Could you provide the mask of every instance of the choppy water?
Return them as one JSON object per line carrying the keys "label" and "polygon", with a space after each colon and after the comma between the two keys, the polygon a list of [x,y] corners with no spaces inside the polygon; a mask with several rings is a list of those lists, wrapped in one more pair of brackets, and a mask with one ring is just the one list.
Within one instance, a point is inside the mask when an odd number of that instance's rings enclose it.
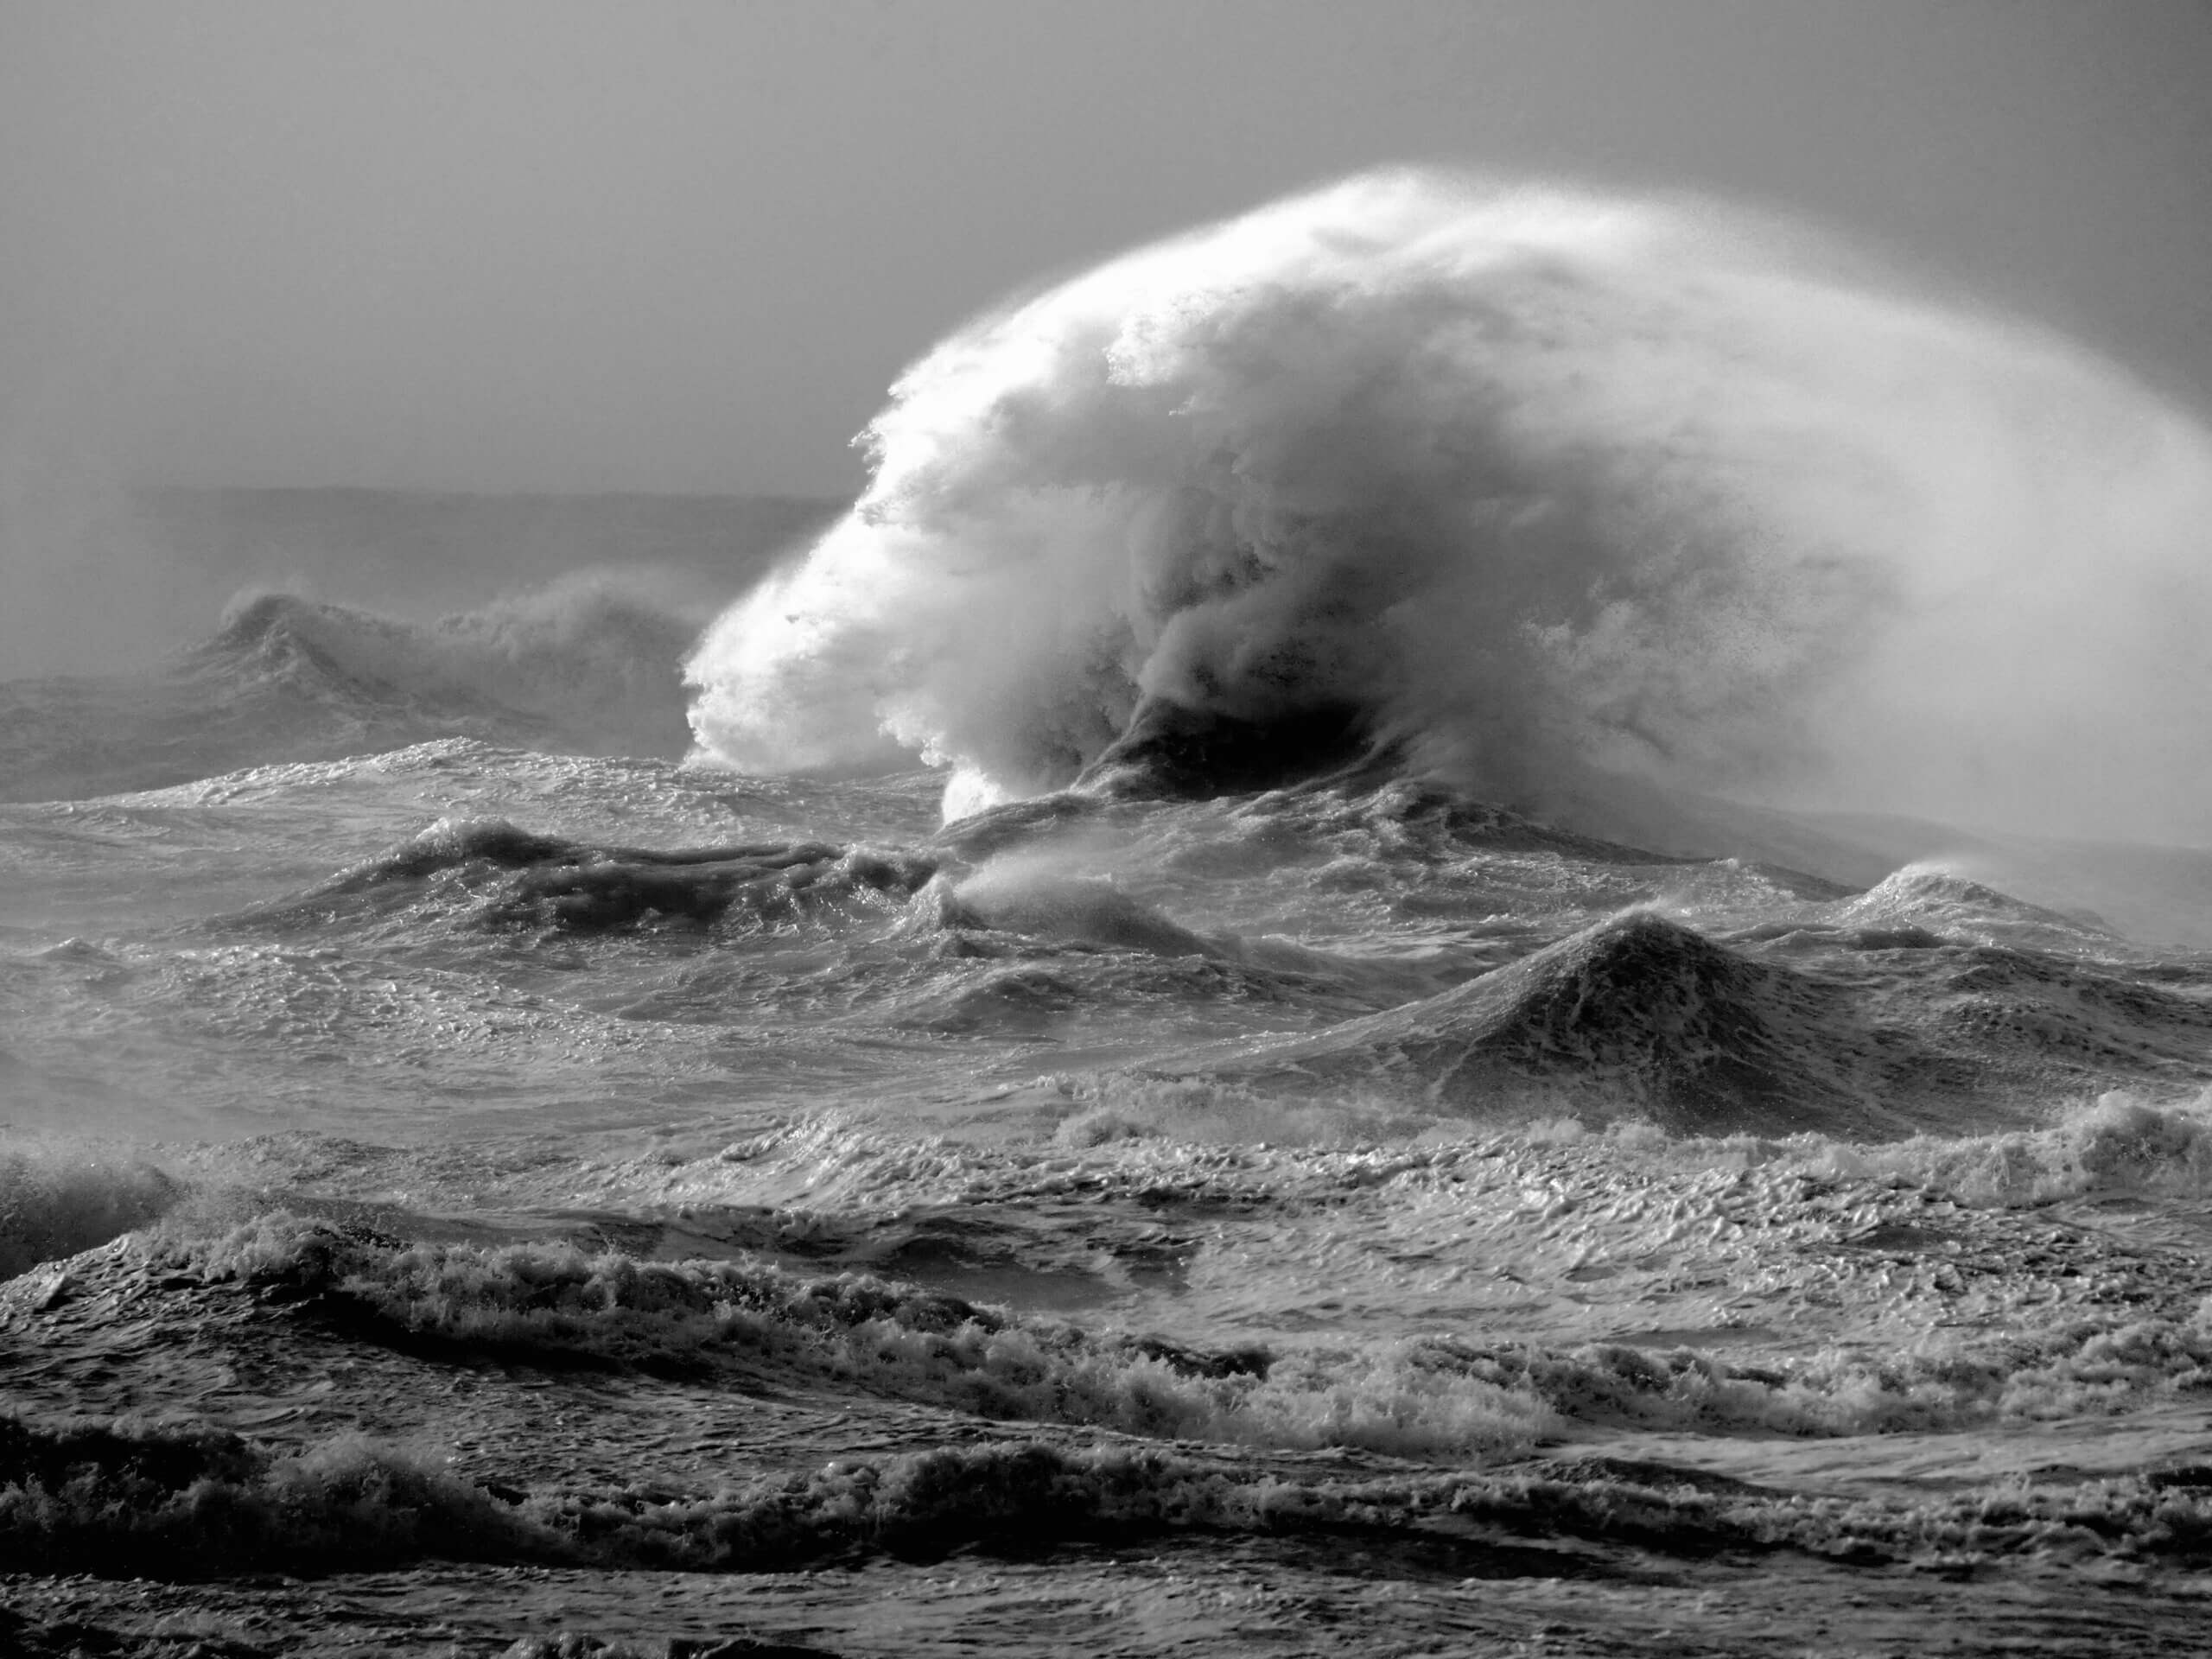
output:
{"label": "choppy water", "polygon": [[[402,1509],[384,1555],[531,1563],[509,1633],[567,1573],[651,1568],[790,1572],[876,1560],[798,1624],[831,1650],[892,1640],[861,1614],[892,1573],[926,1625],[965,1595],[897,1562],[979,1547],[990,1574],[1039,1573],[1134,1650],[1228,1639],[1208,1599],[1247,1586],[1255,1630],[1304,1640],[1292,1602],[1404,1592],[1389,1618],[1337,1611],[1377,1645],[1488,1630],[1451,1585],[1590,1576],[1617,1586],[1697,1568],[1773,1589],[1839,1558],[1864,1580],[1935,1566],[2017,1595],[2052,1571],[2196,1582],[2208,1382],[2212,962],[1924,865],[1861,890],[1768,863],[1661,856],[1566,834],[1401,779],[1340,781],[1200,801],[1056,796],[940,827],[929,775],[828,784],[543,753],[458,737],[136,793],[0,807],[6,893],[6,1389],[33,1435],[73,1414],[153,1415],[130,1435],[236,1433],[237,1534],[184,1529],[211,1567],[359,1564],[347,1504]],[[142,1567],[163,1517],[211,1478],[196,1449],[136,1495],[132,1521],[10,1517],[23,1566]],[[971,1612],[1014,1645],[1045,1645],[1057,1620],[1009,1611],[1037,1590],[1000,1583]],[[635,1587],[568,1628],[658,1640],[667,1609]],[[392,1446],[460,1516],[360,1476]],[[1151,1584],[1185,1550],[1205,1593]],[[1524,1624],[1583,1629],[1547,1589]]]}
{"label": "choppy water", "polygon": [[[1083,353],[1014,313],[949,346],[887,419],[877,495],[692,653],[692,721],[720,754],[685,760],[687,613],[617,583],[569,582],[426,620],[264,593],[156,667],[0,686],[0,1640],[24,1651],[705,1651],[728,1639],[830,1652],[1554,1652],[2196,1651],[2212,1621],[2212,855],[1887,816],[1747,806],[1698,790],[1706,760],[1609,777],[1560,726],[1502,750],[1487,690],[1549,661],[1587,736],[1728,707],[1770,740],[1815,707],[1772,708],[1840,661],[1821,652],[1701,691],[1651,665],[1705,636],[1622,573],[1636,489],[1608,462],[1601,500],[1500,438],[1608,537],[1592,601],[1459,679],[1421,681],[1410,588],[1465,602],[1466,584],[1396,556],[1381,611],[1343,582],[1371,495],[1440,476],[1398,466],[1299,506],[1254,457],[1332,403],[1262,352],[1291,282],[1154,315],[1223,329],[1149,345],[1212,388],[1202,461],[1164,520],[1141,498],[1189,405],[1007,392],[999,357],[1065,367]],[[1079,507],[1082,552],[1042,645],[994,658],[989,603],[1015,541]],[[1021,525],[988,509],[950,392],[983,381]],[[1454,270],[1501,317],[1546,285],[1453,232]],[[1086,575],[1114,512],[1143,518],[1147,581],[1113,595]],[[838,589],[856,569],[930,569],[969,550],[928,605]],[[795,747],[850,739],[847,772],[775,775],[761,747],[779,709]],[[1102,483],[1053,439],[1069,409],[1142,460]],[[1154,556],[1201,523],[1259,551],[1177,575]],[[1411,314],[1384,259],[1376,316],[1434,318],[1443,276],[1421,261]],[[1572,288],[1586,224],[1535,261]],[[870,766],[887,728],[940,765]],[[1554,547],[1485,543],[1484,569]]]}

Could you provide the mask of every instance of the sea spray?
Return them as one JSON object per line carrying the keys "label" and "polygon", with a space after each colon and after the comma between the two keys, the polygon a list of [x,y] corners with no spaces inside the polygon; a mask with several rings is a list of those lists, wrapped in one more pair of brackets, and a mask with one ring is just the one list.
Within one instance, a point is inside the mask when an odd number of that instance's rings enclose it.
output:
{"label": "sea spray", "polygon": [[2212,505],[2212,445],[2198,425],[2089,355],[2033,328],[1936,302],[1803,231],[1705,204],[1498,187],[1440,173],[1367,175],[1128,256],[968,325],[911,368],[865,435],[874,473],[862,499],[810,551],[728,611],[690,661],[693,728],[706,752],[746,771],[864,764],[907,751],[953,769],[952,809],[1066,785],[1124,739],[1141,708],[1197,719],[1389,745],[1486,797],[1568,817],[1594,776],[1631,772],[1668,785],[2133,833],[2178,834],[2208,823],[2202,630],[2212,610],[2201,553]]}
{"label": "sea spray", "polygon": [[185,1184],[145,1160],[112,1147],[59,1139],[12,1136],[0,1141],[0,1279],[10,1278],[41,1262],[73,1255],[155,1220],[171,1210],[186,1194]]}

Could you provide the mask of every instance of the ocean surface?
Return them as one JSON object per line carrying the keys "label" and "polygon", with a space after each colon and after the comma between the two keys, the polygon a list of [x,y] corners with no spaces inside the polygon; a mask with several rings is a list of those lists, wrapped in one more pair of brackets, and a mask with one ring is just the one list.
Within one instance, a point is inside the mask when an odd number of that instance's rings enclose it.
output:
{"label": "ocean surface", "polygon": [[[1892,794],[1760,804],[1684,736],[1700,718],[1767,747],[1796,677],[1752,652],[1748,683],[1683,684],[1703,622],[1599,569],[1592,609],[1507,585],[1554,632],[1471,636],[1481,671],[1431,673],[1437,616],[1468,602],[1345,501],[1440,502],[1403,466],[1331,502],[1265,494],[1317,461],[1256,439],[1212,476],[1228,505],[1147,518],[1141,582],[1092,581],[1088,563],[1004,574],[1047,505],[1087,548],[1114,490],[1049,441],[1074,395],[1032,401],[968,361],[917,372],[880,432],[872,496],[762,581],[829,510],[226,493],[148,509],[268,565],[141,660],[0,684],[0,1647],[25,1653],[1586,1654],[2200,1653],[2212,1622],[2212,853],[2051,813],[1945,817]],[[982,487],[946,470],[982,441],[928,400],[983,375],[991,433],[1053,459]],[[1561,716],[1500,740],[1495,695],[1547,670]],[[1217,411],[1249,385],[1250,330],[1197,350]],[[1681,764],[1607,770],[1601,729]],[[1729,570],[1670,564],[1707,616]],[[1284,365],[1249,370],[1281,437]],[[1558,484],[1596,536],[1615,509]]]}
{"label": "ocean surface", "polygon": [[[567,1633],[643,1645],[752,1631],[841,1653],[1046,1648],[1085,1629],[1106,1651],[1415,1651],[1496,1642],[1636,1651],[1656,1621],[1678,1651],[1905,1649],[1926,1635],[2082,1652],[2203,1628],[2212,1376],[2212,957],[1919,861],[1856,881],[1750,857],[1660,854],[1565,831],[1380,768],[1194,798],[1128,788],[1062,791],[942,823],[938,775],[782,779],[575,747],[575,729],[467,678],[472,632],[270,598],[241,607],[218,635],[139,675],[10,685],[10,792],[0,811],[5,1139],[0,1166],[0,1382],[15,1418],[1,1508],[29,1652],[66,1627],[226,1635],[232,1651],[435,1651]],[[2212,859],[2172,853],[2102,879],[2191,931]],[[1747,813],[1745,831],[1879,863],[1869,826]],[[2099,871],[2095,848],[2020,846],[2020,869]],[[616,613],[591,645],[649,652],[658,636]],[[38,787],[56,766],[104,786],[83,796]]]}

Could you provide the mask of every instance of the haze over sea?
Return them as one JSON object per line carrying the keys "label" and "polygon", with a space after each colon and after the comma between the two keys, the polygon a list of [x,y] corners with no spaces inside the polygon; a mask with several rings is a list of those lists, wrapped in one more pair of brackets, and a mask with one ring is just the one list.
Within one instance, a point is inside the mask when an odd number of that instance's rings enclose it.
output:
{"label": "haze over sea", "polygon": [[50,591],[105,582],[0,690],[0,1643],[27,1652],[2185,1652],[2212,1626],[2212,435],[2183,406],[2044,327],[1973,307],[1806,228],[1712,202],[1403,169],[1363,175],[1118,257],[976,317],[917,360],[868,431],[859,499],[172,489],[112,499],[96,517],[107,563],[38,566]]}

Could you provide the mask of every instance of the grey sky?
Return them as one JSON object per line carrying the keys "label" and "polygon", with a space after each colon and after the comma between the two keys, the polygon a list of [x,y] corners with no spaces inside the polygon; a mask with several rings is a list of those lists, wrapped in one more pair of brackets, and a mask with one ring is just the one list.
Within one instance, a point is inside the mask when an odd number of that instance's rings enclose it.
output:
{"label": "grey sky", "polygon": [[845,491],[859,478],[847,442],[899,368],[948,327],[1011,287],[1319,179],[1386,161],[1439,161],[1637,186],[1685,186],[1803,212],[1999,305],[2050,319],[2202,405],[2212,388],[2212,7],[2192,0],[1461,0],[912,1],[582,4],[548,0],[207,0],[196,4],[0,0],[0,446],[71,449],[130,476],[183,480],[520,488]]}

